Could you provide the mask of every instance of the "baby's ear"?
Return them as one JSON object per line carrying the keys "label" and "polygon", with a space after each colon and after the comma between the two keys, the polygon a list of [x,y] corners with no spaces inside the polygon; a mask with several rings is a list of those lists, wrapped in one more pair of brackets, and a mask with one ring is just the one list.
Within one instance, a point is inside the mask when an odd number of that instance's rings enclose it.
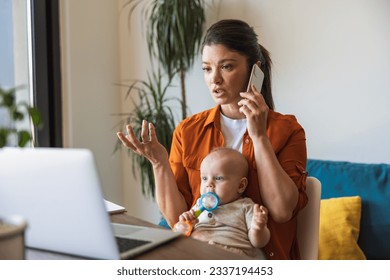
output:
{"label": "baby's ear", "polygon": [[242,177],[244,178],[241,178],[240,183],[238,189],[238,191],[241,195],[244,192],[248,184],[248,179],[246,177]]}

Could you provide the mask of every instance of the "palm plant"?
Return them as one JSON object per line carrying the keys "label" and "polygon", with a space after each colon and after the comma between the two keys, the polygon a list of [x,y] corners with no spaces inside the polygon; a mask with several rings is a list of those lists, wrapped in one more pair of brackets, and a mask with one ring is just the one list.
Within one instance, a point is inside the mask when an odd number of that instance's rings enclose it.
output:
{"label": "palm plant", "polygon": [[152,0],[147,1],[143,0],[128,0],[124,6],[130,5],[130,15],[140,3],[144,3],[143,17],[147,22],[147,30],[146,34],[149,53],[152,59],[154,58],[158,60],[162,68],[167,74],[170,79],[177,75],[180,77],[182,110],[182,119],[186,118],[187,114],[187,107],[185,85],[185,73],[193,66],[194,60],[199,51],[204,28],[205,18],[204,8],[205,4],[205,0]]}
{"label": "palm plant", "polygon": [[[146,81],[140,80],[136,80],[129,85],[123,85],[127,87],[126,98],[130,99],[134,108],[132,112],[119,114],[126,117],[120,124],[120,129],[124,131],[127,124],[131,124],[136,135],[141,135],[142,121],[147,120],[155,125],[156,133],[160,143],[166,148],[169,154],[172,137],[172,133],[175,127],[174,114],[170,107],[168,107],[168,103],[173,100],[177,100],[177,98],[167,98],[167,91],[170,85],[169,79],[164,85],[163,75],[159,71],[158,74],[149,75]],[[142,193],[146,196],[150,196],[154,198],[155,193],[153,172],[152,167],[148,160],[128,150],[132,158],[133,173],[136,177],[136,167],[139,167],[141,179]],[[121,142],[117,140],[115,151],[122,147]]]}
{"label": "palm plant", "polygon": [[[171,109],[166,102],[170,101],[166,96],[166,92],[175,76],[180,75],[181,98],[173,98],[181,103],[181,114],[183,120],[187,115],[187,106],[185,88],[185,74],[192,67],[194,60],[198,53],[203,33],[205,18],[204,10],[205,0],[127,0],[123,8],[130,7],[128,20],[137,7],[142,6],[142,18],[147,22],[146,39],[151,62],[158,61],[158,73],[150,75],[146,81],[138,80],[128,86],[127,97],[131,98],[134,108],[132,112],[125,114],[126,118],[121,124],[122,130],[127,123],[131,123],[137,136],[140,134],[142,120],[147,120],[155,124],[157,137],[161,143],[169,152],[175,123],[175,119]],[[137,166],[140,172],[143,195],[151,195],[154,199],[154,178],[151,165],[146,159],[131,152],[133,167],[133,175]],[[166,84],[159,69],[165,71]],[[116,149],[121,148],[121,143],[117,142]]]}
{"label": "palm plant", "polygon": [[18,129],[14,126],[16,122],[20,122],[24,120],[26,116],[31,119],[32,123],[35,127],[39,126],[41,123],[41,116],[39,111],[25,102],[16,103],[16,92],[17,88],[13,88],[6,90],[0,87],[0,109],[5,109],[9,114],[10,124],[0,128],[0,148],[1,148],[11,143],[9,140],[12,136],[16,139],[18,147],[24,147],[32,138],[32,134],[30,131],[23,129]]}

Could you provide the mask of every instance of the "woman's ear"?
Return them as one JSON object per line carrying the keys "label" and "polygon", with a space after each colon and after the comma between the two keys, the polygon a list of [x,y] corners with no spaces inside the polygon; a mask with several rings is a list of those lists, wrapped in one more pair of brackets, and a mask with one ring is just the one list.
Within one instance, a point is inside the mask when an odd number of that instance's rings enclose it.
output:
{"label": "woman's ear", "polygon": [[244,192],[248,184],[248,179],[246,177],[242,177],[240,181],[239,188],[238,186],[238,191],[241,195]]}

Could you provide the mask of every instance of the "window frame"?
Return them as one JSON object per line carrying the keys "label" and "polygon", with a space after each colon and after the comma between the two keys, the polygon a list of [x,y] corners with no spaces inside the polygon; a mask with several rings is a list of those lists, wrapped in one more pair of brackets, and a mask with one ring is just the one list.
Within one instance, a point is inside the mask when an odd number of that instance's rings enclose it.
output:
{"label": "window frame", "polygon": [[35,128],[36,142],[37,147],[63,147],[62,116],[61,78],[60,30],[59,25],[59,0],[30,0],[31,10],[31,23],[32,65],[33,105],[41,112],[43,124],[41,128]]}

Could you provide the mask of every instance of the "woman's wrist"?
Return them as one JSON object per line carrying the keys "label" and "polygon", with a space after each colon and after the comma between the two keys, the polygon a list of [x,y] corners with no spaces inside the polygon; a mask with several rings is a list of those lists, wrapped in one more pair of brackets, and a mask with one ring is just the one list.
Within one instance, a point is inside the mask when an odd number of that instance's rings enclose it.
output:
{"label": "woman's wrist", "polygon": [[153,162],[151,162],[153,170],[156,172],[160,171],[161,170],[165,170],[166,168],[170,168],[170,166],[168,158],[164,158],[164,159],[157,160]]}
{"label": "woman's wrist", "polygon": [[255,137],[251,137],[253,144],[255,149],[263,146],[264,147],[271,145],[271,144],[267,135],[266,134],[262,134]]}

